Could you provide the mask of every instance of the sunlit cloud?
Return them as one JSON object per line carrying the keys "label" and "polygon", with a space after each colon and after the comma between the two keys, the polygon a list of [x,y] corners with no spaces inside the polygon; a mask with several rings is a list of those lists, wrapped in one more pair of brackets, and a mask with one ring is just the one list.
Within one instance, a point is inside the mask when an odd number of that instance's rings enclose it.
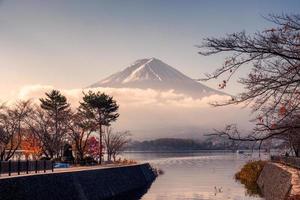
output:
{"label": "sunlit cloud", "polygon": [[[88,92],[90,90],[96,92],[98,91],[106,93],[113,96],[118,102],[121,105],[139,106],[144,105],[169,106],[192,108],[211,107],[210,103],[218,101],[222,101],[230,99],[230,96],[217,95],[213,95],[201,98],[202,99],[193,98],[187,95],[181,93],[177,93],[173,90],[163,91],[159,91],[151,89],[124,88],[105,88],[100,87],[96,88],[76,89],[59,89],[68,99],[72,105],[77,106],[82,97],[84,92]],[[31,99],[35,101],[44,96],[45,92],[49,92],[51,90],[56,88],[50,85],[28,85],[21,88],[16,98],[23,100]]]}
{"label": "sunlit cloud", "polygon": [[133,131],[134,136],[140,138],[175,137],[189,137],[191,134],[200,136],[204,133],[215,128],[221,128],[230,123],[237,123],[246,128],[250,127],[249,123],[250,113],[248,109],[241,109],[241,106],[212,107],[210,103],[227,100],[230,98],[229,96],[213,95],[197,99],[181,93],[177,93],[173,90],[165,91],[159,91],[151,89],[123,88],[100,88],[72,89],[62,89],[56,88],[50,85],[29,85],[20,89],[16,99],[23,99],[21,100],[31,99],[38,104],[40,98],[45,96],[45,92],[48,92],[53,89],[59,89],[67,98],[72,107],[76,108],[82,100],[83,93],[90,90],[103,92],[113,96],[120,106],[120,119],[112,125],[118,129]]}

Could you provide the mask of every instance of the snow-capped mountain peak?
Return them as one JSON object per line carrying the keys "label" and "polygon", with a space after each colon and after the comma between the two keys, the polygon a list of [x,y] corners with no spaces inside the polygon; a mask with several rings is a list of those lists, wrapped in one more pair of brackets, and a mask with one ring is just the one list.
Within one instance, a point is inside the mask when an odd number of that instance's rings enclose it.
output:
{"label": "snow-capped mountain peak", "polygon": [[224,94],[220,92],[210,88],[190,78],[174,68],[156,58],[148,58],[142,59],[136,61],[128,67],[123,70],[108,77],[90,86],[93,87],[115,87],[119,88],[123,87],[136,88],[148,88],[162,90],[168,90],[172,89],[178,92],[187,94],[198,97],[201,96],[206,96],[210,94]]}
{"label": "snow-capped mountain peak", "polygon": [[[121,82],[124,83],[137,81],[144,80],[155,80],[162,81],[162,78],[151,68],[154,66],[158,63],[158,60],[154,59],[156,58],[152,58],[148,60],[142,60],[141,65],[137,68],[125,79]],[[135,64],[139,64],[139,61],[138,63]]]}

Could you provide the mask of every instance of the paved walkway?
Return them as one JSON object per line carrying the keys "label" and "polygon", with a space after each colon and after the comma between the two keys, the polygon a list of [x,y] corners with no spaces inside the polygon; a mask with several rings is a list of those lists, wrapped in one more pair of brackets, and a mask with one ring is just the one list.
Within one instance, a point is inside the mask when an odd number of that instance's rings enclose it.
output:
{"label": "paved walkway", "polygon": [[[47,170],[46,172],[40,171],[37,173],[36,173],[33,171],[29,172],[29,174],[26,174],[26,172],[22,172],[19,176],[17,173],[12,173],[10,177],[8,174],[1,174],[0,176],[0,180],[3,179],[14,178],[18,177],[31,176],[42,175],[47,174],[66,173],[74,172],[78,171],[91,170],[95,170],[111,168],[122,167],[128,166],[130,165],[120,165],[112,164],[109,164],[105,165],[87,166],[78,167],[62,168],[55,168],[53,173],[51,170]],[[137,164],[131,164],[130,166],[135,165]]]}
{"label": "paved walkway", "polygon": [[291,181],[292,186],[290,194],[290,196],[300,195],[300,170],[289,166],[277,163],[276,164],[276,165],[283,169],[284,169],[289,172],[292,176]]}

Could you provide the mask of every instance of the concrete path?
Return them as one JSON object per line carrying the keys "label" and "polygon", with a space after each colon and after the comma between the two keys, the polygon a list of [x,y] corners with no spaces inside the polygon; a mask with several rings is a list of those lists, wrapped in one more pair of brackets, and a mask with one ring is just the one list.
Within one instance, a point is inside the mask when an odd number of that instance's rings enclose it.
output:
{"label": "concrete path", "polygon": [[290,197],[292,197],[296,195],[300,195],[300,170],[283,164],[276,163],[277,166],[287,171],[291,174],[291,184]]}
{"label": "concrete path", "polygon": [[3,179],[14,178],[19,177],[30,176],[34,176],[46,174],[63,173],[69,173],[78,171],[93,170],[103,169],[114,168],[130,166],[136,165],[138,164],[124,165],[109,164],[105,165],[87,166],[74,167],[66,168],[54,168],[54,172],[50,171],[52,170],[47,170],[46,172],[42,171],[40,171],[37,173],[36,173],[33,171],[29,172],[27,175],[26,172],[21,172],[19,176],[17,173],[12,173],[10,177],[8,174],[1,174],[0,176],[0,180]]}

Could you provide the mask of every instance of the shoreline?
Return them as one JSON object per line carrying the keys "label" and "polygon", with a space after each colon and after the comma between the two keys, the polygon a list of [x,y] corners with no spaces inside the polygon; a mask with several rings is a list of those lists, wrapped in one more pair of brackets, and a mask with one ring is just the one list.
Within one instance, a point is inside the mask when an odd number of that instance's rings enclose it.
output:
{"label": "shoreline", "polygon": [[[202,149],[204,150],[182,150],[178,151],[174,150],[167,151],[169,150],[161,151],[155,151],[145,150],[147,151],[139,150],[129,150],[121,152],[123,153],[196,153],[203,152],[207,153],[214,152],[221,153],[219,152],[230,153],[236,153],[236,150],[206,150]],[[248,153],[258,153],[258,150],[254,150],[254,151],[247,149],[238,149]],[[266,152],[262,152],[260,153],[264,153]],[[267,154],[269,154],[268,152]]]}

